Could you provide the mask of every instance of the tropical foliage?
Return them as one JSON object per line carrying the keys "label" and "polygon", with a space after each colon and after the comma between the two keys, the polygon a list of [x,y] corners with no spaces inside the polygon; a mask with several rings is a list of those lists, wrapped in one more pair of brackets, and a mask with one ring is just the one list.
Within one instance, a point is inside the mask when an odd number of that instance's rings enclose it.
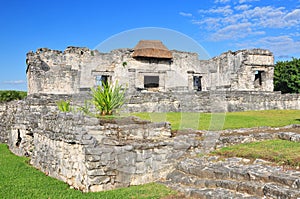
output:
{"label": "tropical foliage", "polygon": [[294,58],[290,61],[278,61],[275,66],[274,73],[274,90],[276,91],[280,91],[283,93],[300,93],[300,59]]}
{"label": "tropical foliage", "polygon": [[71,112],[72,110],[71,104],[70,101],[61,100],[57,102],[58,109],[62,112]]}
{"label": "tropical foliage", "polygon": [[0,102],[7,102],[15,100],[19,100],[23,99],[27,96],[27,92],[22,91],[8,90],[2,90],[4,91],[0,91]]}
{"label": "tropical foliage", "polygon": [[91,106],[91,102],[89,100],[85,100],[85,101],[84,105],[79,107],[77,110],[85,114],[86,115],[90,116],[94,116],[92,112],[90,110]]}
{"label": "tropical foliage", "polygon": [[107,83],[103,83],[102,86],[98,86],[97,88],[92,88],[92,102],[97,110],[100,114],[101,116],[110,115],[111,115],[123,105],[125,101],[125,88],[124,90],[120,84],[119,86],[117,81],[114,85],[108,82]]}

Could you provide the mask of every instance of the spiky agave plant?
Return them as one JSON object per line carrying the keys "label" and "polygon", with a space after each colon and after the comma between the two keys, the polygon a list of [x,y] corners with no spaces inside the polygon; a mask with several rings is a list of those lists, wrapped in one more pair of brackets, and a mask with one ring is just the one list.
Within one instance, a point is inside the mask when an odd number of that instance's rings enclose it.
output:
{"label": "spiky agave plant", "polygon": [[120,84],[119,86],[117,81],[114,85],[108,82],[107,83],[103,83],[102,86],[97,86],[97,88],[92,88],[92,102],[95,106],[96,110],[99,111],[100,115],[104,116],[107,115],[111,115],[125,103],[125,88],[124,90]]}

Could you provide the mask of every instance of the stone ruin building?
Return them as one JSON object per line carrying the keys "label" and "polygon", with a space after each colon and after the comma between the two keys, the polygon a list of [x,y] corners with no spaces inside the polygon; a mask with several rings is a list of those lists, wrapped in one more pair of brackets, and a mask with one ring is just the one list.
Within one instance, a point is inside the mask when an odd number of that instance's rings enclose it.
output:
{"label": "stone ruin building", "polygon": [[64,52],[42,48],[27,54],[28,97],[24,100],[0,104],[0,142],[8,144],[10,150],[17,155],[31,157],[30,164],[48,175],[59,179],[84,192],[93,192],[107,190],[158,181],[163,181],[173,188],[186,192],[190,196],[204,198],[212,195],[240,198],[251,196],[273,198],[300,198],[300,174],[291,172],[279,173],[280,168],[254,164],[244,166],[239,163],[243,159],[226,159],[224,163],[197,157],[199,153],[204,154],[214,149],[233,144],[279,138],[289,140],[300,141],[298,132],[281,132],[275,133],[273,128],[270,133],[256,129],[251,132],[235,131],[215,132],[190,130],[186,132],[172,132],[169,122],[154,123],[133,117],[121,118],[110,120],[89,117],[79,113],[59,113],[56,102],[63,99],[80,104],[89,97],[89,89],[109,81],[117,82],[127,88],[127,100],[123,112],[215,112],[280,109],[300,109],[300,94],[283,94],[273,91],[273,81],[274,59],[270,51],[261,49],[230,51],[208,60],[199,60],[198,55],[194,53],[169,50],[159,41],[141,41],[133,49],[119,49],[104,53],[86,48],[68,47]]}
{"label": "stone ruin building", "polygon": [[132,49],[117,49],[107,53],[102,53],[96,50],[91,50],[87,48],[69,47],[63,51],[41,48],[36,51],[27,53],[27,63],[28,95],[68,95],[74,104],[83,104],[83,100],[89,98],[90,89],[108,81],[117,82],[126,88],[127,100],[123,112],[200,112],[217,112],[276,109],[296,109],[300,108],[298,95],[283,95],[279,92],[273,92],[274,57],[271,51],[262,49],[242,50],[234,52],[229,51],[209,60],[199,60],[197,53],[185,52],[170,50],[160,41],[154,40],[142,40]]}
{"label": "stone ruin building", "polygon": [[199,60],[197,53],[183,52],[175,50],[170,51],[161,41],[153,40],[142,40],[132,49],[120,49],[114,50],[108,53],[101,53],[96,50],[92,50],[85,48],[68,47],[64,52],[44,48],[38,49],[35,53],[31,52],[27,54],[27,60],[28,94],[42,93],[49,94],[75,94],[86,91],[106,81],[117,81],[125,87],[127,87],[129,93],[133,93],[137,91],[164,92],[189,91],[195,91],[197,92],[215,90],[232,91],[273,91],[273,80],[274,60],[273,55],[270,51],[261,49],[245,50],[234,52],[229,51],[209,60]]}

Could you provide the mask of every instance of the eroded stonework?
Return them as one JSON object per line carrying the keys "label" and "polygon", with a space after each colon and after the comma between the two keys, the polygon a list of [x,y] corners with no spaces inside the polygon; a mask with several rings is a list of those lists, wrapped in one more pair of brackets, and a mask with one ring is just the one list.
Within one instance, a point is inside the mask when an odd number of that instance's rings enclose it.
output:
{"label": "eroded stonework", "polygon": [[[233,52],[229,51],[209,60],[199,60],[197,53],[183,52],[174,50],[170,51],[166,58],[160,57],[151,54],[152,57],[146,57],[145,53],[140,56],[133,56],[135,49],[120,49],[114,50],[108,53],[101,53],[96,50],[91,50],[87,48],[69,47],[64,52],[45,48],[38,49],[35,53],[30,51],[27,55],[27,62],[28,94],[40,93],[55,94],[73,94],[82,92],[108,81],[117,81],[122,85],[128,89],[128,93],[139,91],[163,92],[182,91],[205,91],[216,90],[239,91],[273,91],[273,80],[274,60],[273,55],[270,51],[261,49],[243,50]],[[153,48],[151,52],[157,50],[161,50]]]}

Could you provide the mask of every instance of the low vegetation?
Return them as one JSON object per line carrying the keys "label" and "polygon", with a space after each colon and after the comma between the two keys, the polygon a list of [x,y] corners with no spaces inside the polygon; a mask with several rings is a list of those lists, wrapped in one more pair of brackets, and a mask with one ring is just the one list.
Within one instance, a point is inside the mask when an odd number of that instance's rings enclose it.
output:
{"label": "low vegetation", "polygon": [[[89,116],[95,117],[110,116],[117,113],[118,110],[124,105],[125,101],[125,92],[126,90],[120,85],[118,85],[118,82],[112,83],[104,83],[103,81],[102,86],[98,86],[95,88],[91,88],[91,100],[85,100],[85,102],[84,106],[78,107],[74,107],[72,106],[70,101],[61,100],[57,102],[58,109],[62,112],[81,112]],[[95,114],[93,110],[94,110],[92,106],[94,106],[96,112]]]}
{"label": "low vegetation", "polygon": [[222,156],[227,157],[241,157],[250,159],[254,160],[255,159],[263,159],[284,166],[291,167],[299,169],[300,165],[300,142],[293,142],[285,140],[268,140],[266,141],[240,144],[222,148],[213,152],[213,154]]}
{"label": "low vegetation", "polygon": [[124,90],[120,84],[119,86],[117,81],[113,84],[106,82],[108,83],[102,83],[102,86],[98,86],[96,89],[92,88],[92,99],[91,101],[101,116],[110,115],[111,115],[120,108],[124,104],[125,100],[125,88]]}
{"label": "low vegetation", "polygon": [[23,91],[7,90],[1,90],[0,93],[0,102],[7,102],[15,100],[19,100],[23,99],[27,96],[27,92]]}
{"label": "low vegetation", "polygon": [[269,110],[267,111],[252,111],[240,112],[218,113],[177,113],[173,112],[165,113],[134,113],[133,115],[137,116],[141,118],[157,122],[168,121],[171,123],[173,130],[176,130],[186,128],[190,128],[202,130],[210,130],[231,129],[246,128],[266,126],[273,127],[277,127],[284,126],[292,124],[300,124],[300,110]]}
{"label": "low vegetation", "polygon": [[71,112],[72,110],[71,104],[70,103],[72,102],[68,101],[61,100],[56,103],[58,107],[58,109],[62,112]]}
{"label": "low vegetation", "polygon": [[77,190],[70,189],[68,185],[58,180],[47,176],[29,165],[28,164],[29,159],[25,157],[19,157],[12,154],[4,144],[0,144],[0,194],[1,198],[6,199],[28,198],[32,199],[37,198],[37,199],[44,198],[59,199],[68,198],[72,199],[79,198],[92,198],[115,199],[124,199],[161,198],[169,196],[176,196],[177,193],[160,184],[152,183],[140,186],[133,186],[116,190],[94,193],[83,193]]}

